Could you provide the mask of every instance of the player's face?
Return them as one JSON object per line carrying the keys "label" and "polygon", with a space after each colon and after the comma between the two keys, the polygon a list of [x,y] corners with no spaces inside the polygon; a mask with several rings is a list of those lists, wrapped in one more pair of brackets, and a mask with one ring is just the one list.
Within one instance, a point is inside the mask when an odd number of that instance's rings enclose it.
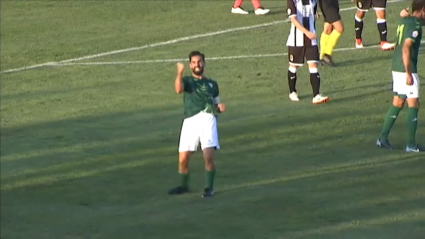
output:
{"label": "player's face", "polygon": [[201,76],[203,73],[204,65],[204,61],[203,61],[201,56],[193,56],[191,59],[190,63],[190,67],[192,71],[195,75]]}

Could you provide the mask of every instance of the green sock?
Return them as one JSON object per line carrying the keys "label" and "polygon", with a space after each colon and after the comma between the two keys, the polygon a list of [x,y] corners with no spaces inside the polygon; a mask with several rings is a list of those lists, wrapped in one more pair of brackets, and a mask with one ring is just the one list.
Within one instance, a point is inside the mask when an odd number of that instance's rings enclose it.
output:
{"label": "green sock", "polygon": [[189,183],[189,179],[190,177],[189,173],[180,173],[181,177],[181,186],[186,189],[190,188],[189,187],[188,185]]}
{"label": "green sock", "polygon": [[207,170],[206,172],[207,178],[207,186],[205,187],[212,189],[213,189],[213,186],[215,174],[216,170],[214,169],[210,171]]}
{"label": "green sock", "polygon": [[392,127],[394,124],[398,116],[398,115],[402,108],[397,107],[392,105],[387,112],[384,123],[380,138],[383,140],[387,140]]}
{"label": "green sock", "polygon": [[415,136],[416,134],[418,119],[417,120],[419,110],[420,109],[411,107],[407,109],[407,119],[408,137],[408,146],[411,147],[415,147],[416,145]]}

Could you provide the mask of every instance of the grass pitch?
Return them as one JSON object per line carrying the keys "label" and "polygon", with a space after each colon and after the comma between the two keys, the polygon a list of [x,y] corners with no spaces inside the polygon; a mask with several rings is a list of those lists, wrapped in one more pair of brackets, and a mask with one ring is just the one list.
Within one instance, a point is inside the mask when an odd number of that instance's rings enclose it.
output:
{"label": "grass pitch", "polygon": [[[421,239],[425,232],[425,178],[424,155],[404,153],[405,135],[405,113],[401,113],[390,137],[397,150],[391,152],[377,149],[374,144],[392,97],[390,67],[392,52],[380,52],[378,48],[354,49],[353,10],[354,4],[349,1],[341,1],[342,16],[346,29],[334,55],[340,66],[336,68],[320,68],[323,93],[332,97],[326,105],[312,106],[307,67],[300,68],[298,79],[299,103],[290,102],[287,96],[287,56],[277,55],[285,53],[289,24],[280,22],[267,26],[269,22],[281,21],[286,18],[284,1],[263,1],[263,6],[272,8],[273,14],[262,17],[253,15],[243,16],[230,14],[231,1],[3,1],[1,24],[1,71],[50,62],[59,61],[182,38],[190,39],[75,62],[65,66],[47,66],[1,74],[1,238],[103,238],[217,238],[360,239]],[[168,189],[178,184],[177,165],[177,142],[182,116],[182,99],[172,91],[176,64],[168,59],[186,59],[189,52],[196,49],[217,60],[207,60],[206,74],[219,82],[222,101],[227,104],[227,112],[219,116],[220,150],[217,154],[216,197],[210,201],[200,198],[205,182],[202,156],[196,153],[191,162],[191,186],[193,193],[176,197],[165,195]],[[376,45],[379,41],[374,14],[371,10],[365,18],[364,40],[367,45]],[[387,16],[389,39],[394,39],[399,10],[411,2],[389,3]],[[425,125],[419,120],[417,136],[419,142],[425,143]],[[419,75],[425,78],[424,64],[425,56],[420,54]],[[246,29],[239,28],[260,24],[264,26]],[[425,111],[419,111],[419,119],[425,119]],[[321,33],[321,18],[316,26]],[[248,0],[243,6],[251,11]],[[202,37],[193,36],[212,33]]]}

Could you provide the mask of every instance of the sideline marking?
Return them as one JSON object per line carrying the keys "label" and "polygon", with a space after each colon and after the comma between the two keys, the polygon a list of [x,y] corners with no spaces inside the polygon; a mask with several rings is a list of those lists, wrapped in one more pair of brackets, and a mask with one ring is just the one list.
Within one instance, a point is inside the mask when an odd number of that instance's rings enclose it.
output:
{"label": "sideline marking", "polygon": [[[228,33],[239,31],[247,30],[275,25],[290,21],[287,19],[283,20],[275,21],[272,22],[243,27],[232,28],[224,30],[202,34],[195,35],[187,37],[177,38],[172,40],[156,43],[144,45],[144,46],[128,48],[124,49],[105,52],[102,53],[75,58],[60,61],[43,63],[24,67],[17,68],[1,71],[0,74],[17,72],[48,66],[60,66],[61,64],[84,60],[91,59],[117,54],[135,51],[167,45],[185,41],[207,37]],[[352,7],[340,9],[340,12],[345,11],[352,10],[356,9],[356,6]],[[386,3],[402,2],[404,0],[393,0]]]}
{"label": "sideline marking", "polygon": [[[92,66],[97,65],[101,66],[104,65],[117,65],[138,64],[159,63],[176,62],[187,61],[186,57],[181,59],[163,59],[153,60],[131,61],[125,61],[103,62],[81,62],[57,64],[57,66],[63,66],[84,65]],[[229,60],[233,59],[256,58],[260,58],[273,57],[284,56],[288,53],[275,53],[273,54],[268,54],[246,55],[227,56],[213,57],[205,58],[209,61],[214,60]],[[355,47],[347,48],[339,48],[333,50],[335,51],[345,51],[358,50],[374,48],[378,48],[380,45],[374,45],[372,46],[368,46],[359,49]],[[422,40],[421,43],[424,44],[425,40]]]}

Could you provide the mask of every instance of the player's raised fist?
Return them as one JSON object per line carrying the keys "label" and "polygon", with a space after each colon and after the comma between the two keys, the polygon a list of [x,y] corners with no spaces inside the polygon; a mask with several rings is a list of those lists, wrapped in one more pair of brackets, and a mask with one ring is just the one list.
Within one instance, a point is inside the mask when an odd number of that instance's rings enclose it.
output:
{"label": "player's raised fist", "polygon": [[225,110],[225,105],[223,103],[219,103],[218,105],[217,103],[217,108],[218,108],[220,112],[224,112]]}
{"label": "player's raised fist", "polygon": [[400,13],[400,17],[405,18],[403,17],[408,17],[410,15],[408,11],[409,11],[409,8],[405,8],[407,9],[402,9]]}
{"label": "player's raised fist", "polygon": [[179,73],[183,73],[183,72],[185,68],[184,64],[179,62],[178,64],[177,62],[177,72]]}

